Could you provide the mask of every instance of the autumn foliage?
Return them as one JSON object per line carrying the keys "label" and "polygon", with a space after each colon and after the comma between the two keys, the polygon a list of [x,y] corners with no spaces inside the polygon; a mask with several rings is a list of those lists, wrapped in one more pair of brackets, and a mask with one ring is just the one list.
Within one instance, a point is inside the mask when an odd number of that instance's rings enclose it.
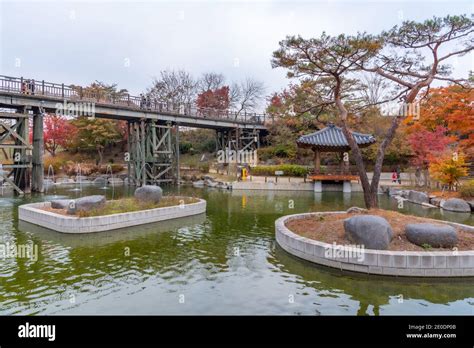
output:
{"label": "autumn foliage", "polygon": [[453,136],[458,143],[461,150],[465,152],[467,156],[474,158],[474,90],[470,88],[465,88],[455,85],[451,86],[432,89],[425,100],[421,104],[421,111],[419,123],[426,129],[433,132],[440,126],[445,127],[448,135]]}
{"label": "autumn foliage", "polygon": [[455,138],[447,136],[447,128],[442,126],[436,126],[432,132],[418,124],[413,126],[408,137],[408,141],[411,147],[413,153],[412,162],[413,165],[424,169],[428,168],[431,160],[436,157],[437,154],[446,150],[447,146],[453,142]]}
{"label": "autumn foliage", "polygon": [[44,119],[44,144],[45,150],[49,152],[54,157],[59,147],[66,148],[70,145],[76,134],[77,130],[75,126],[71,123],[63,116],[55,114],[48,114]]}
{"label": "autumn foliage", "polygon": [[407,138],[412,151],[412,157],[411,161],[414,166],[424,170],[428,169],[431,177],[452,189],[459,178],[468,174],[466,163],[474,158],[474,115],[473,90],[455,85],[432,89],[425,98],[421,100],[420,117],[416,120],[410,117],[406,120]]}
{"label": "autumn foliage", "polygon": [[450,151],[446,151],[432,158],[429,168],[430,174],[434,179],[448,186],[449,190],[452,190],[455,184],[459,183],[460,178],[467,175],[467,170],[465,160],[465,156],[461,153],[451,153]]}
{"label": "autumn foliage", "polygon": [[213,90],[210,89],[198,95],[197,100],[197,104],[198,108],[203,109],[207,109],[207,108],[219,110],[226,110],[230,107],[229,86],[224,86]]}

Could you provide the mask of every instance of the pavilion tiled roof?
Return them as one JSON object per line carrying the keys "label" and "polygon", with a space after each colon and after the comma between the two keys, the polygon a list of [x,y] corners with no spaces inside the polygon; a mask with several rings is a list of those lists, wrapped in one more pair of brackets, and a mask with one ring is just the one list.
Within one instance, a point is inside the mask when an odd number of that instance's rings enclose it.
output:
{"label": "pavilion tiled roof", "polygon": [[[297,141],[297,146],[304,147],[315,148],[324,151],[347,151],[351,149],[340,127],[338,127],[333,124],[329,124],[328,127],[322,129],[313,133],[301,136]],[[354,138],[359,147],[366,147],[376,142],[375,138],[370,134],[364,134],[355,132],[351,132]]]}

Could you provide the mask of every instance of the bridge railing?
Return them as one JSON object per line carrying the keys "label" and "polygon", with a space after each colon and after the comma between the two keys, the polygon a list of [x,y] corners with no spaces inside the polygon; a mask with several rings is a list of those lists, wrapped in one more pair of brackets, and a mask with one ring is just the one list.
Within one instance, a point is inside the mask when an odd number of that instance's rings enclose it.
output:
{"label": "bridge railing", "polygon": [[243,111],[223,110],[208,108],[198,108],[195,103],[179,103],[165,102],[152,98],[144,96],[133,96],[127,93],[108,95],[101,91],[94,91],[80,86],[60,84],[29,79],[0,75],[0,91],[4,91],[17,94],[46,96],[65,100],[93,102],[99,104],[114,105],[147,111],[187,116],[204,119],[211,119],[224,120],[256,124],[264,124],[272,121],[266,114],[250,113]]}

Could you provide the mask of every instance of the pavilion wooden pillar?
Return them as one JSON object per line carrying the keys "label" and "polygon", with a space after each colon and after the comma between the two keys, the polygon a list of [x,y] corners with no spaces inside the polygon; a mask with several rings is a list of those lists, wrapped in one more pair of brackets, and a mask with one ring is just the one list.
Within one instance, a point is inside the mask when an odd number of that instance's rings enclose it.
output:
{"label": "pavilion wooden pillar", "polygon": [[317,148],[313,148],[314,153],[315,152],[314,156],[314,160],[315,174],[319,174],[320,172],[320,152]]}
{"label": "pavilion wooden pillar", "polygon": [[345,172],[344,154],[345,153],[341,151],[340,154],[340,160],[341,158],[340,166],[341,174],[344,174]]}

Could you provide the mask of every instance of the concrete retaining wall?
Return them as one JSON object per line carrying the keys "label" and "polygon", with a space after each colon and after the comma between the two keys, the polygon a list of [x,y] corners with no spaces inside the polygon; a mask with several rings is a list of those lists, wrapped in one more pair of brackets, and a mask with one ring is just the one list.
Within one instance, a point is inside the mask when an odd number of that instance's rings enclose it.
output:
{"label": "concrete retaining wall", "polygon": [[[393,276],[424,277],[474,277],[474,251],[421,252],[401,251],[388,251],[364,249],[361,257],[352,255],[346,252],[339,256],[341,249],[350,250],[341,246],[321,242],[300,236],[290,231],[284,224],[288,221],[326,214],[340,214],[346,212],[327,212],[323,213],[316,213],[298,214],[281,217],[275,223],[276,240],[281,247],[291,254],[314,263],[343,270],[371,274]],[[441,224],[445,221],[436,221]],[[465,226],[458,223],[457,226]]]}
{"label": "concrete retaining wall", "polygon": [[138,211],[134,212],[114,214],[95,217],[86,217],[82,218],[73,216],[67,216],[43,210],[41,208],[50,208],[51,202],[44,202],[21,205],[19,208],[19,219],[37,225],[53,230],[64,233],[85,233],[98,232],[128,227],[172,219],[204,213],[206,210],[206,201],[201,199],[198,202],[189,204]]}
{"label": "concrete retaining wall", "polygon": [[[314,182],[308,182],[307,183],[301,182],[290,182],[286,179],[287,180],[279,180],[277,183],[273,182],[254,182],[250,181],[232,182],[232,190],[270,190],[293,191],[314,191]],[[322,192],[343,192],[343,186],[342,181],[340,184],[336,184],[322,183]],[[351,183],[351,192],[362,192],[362,188],[360,184],[353,182],[355,183]]]}

